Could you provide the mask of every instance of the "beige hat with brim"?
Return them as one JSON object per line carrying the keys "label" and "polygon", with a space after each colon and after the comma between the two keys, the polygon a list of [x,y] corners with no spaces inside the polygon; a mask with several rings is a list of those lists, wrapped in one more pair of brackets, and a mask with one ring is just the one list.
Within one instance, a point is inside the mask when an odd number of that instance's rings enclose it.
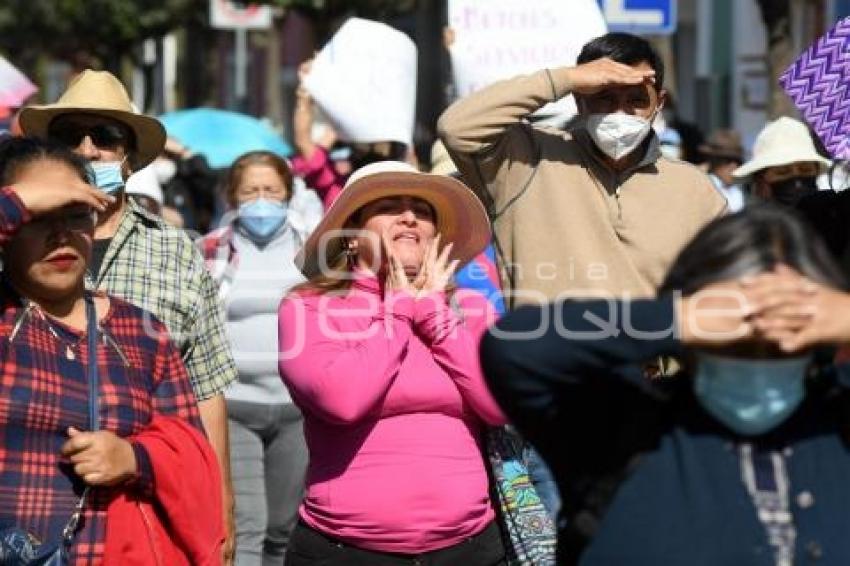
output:
{"label": "beige hat with brim", "polygon": [[331,206],[295,258],[295,263],[308,279],[321,274],[324,268],[330,269],[345,251],[343,237],[332,235],[337,231],[347,228],[346,223],[353,214],[369,203],[385,197],[410,196],[419,198],[429,203],[436,213],[437,229],[443,243],[454,243],[450,259],[457,259],[462,266],[484,250],[491,238],[490,223],[483,205],[470,189],[458,180],[445,176],[422,173],[406,163],[394,161],[382,161],[362,167],[353,174],[336,200]]}
{"label": "beige hat with brim", "polygon": [[163,149],[166,138],[165,129],[157,119],[136,112],[124,87],[118,79],[109,72],[87,69],[73,79],[65,92],[55,104],[24,107],[20,114],[20,126],[25,135],[47,139],[50,123],[58,116],[66,114],[90,114],[110,118],[127,126],[135,133],[136,149],[129,152],[134,155],[132,163],[136,171],[154,160]]}
{"label": "beige hat with brim", "polygon": [[832,162],[818,153],[807,127],[800,121],[787,117],[781,117],[766,126],[757,136],[753,149],[753,158],[734,171],[733,176],[738,181],[747,181],[754,174],[767,168],[788,165],[793,163],[808,162],[816,162],[822,171],[826,170]]}

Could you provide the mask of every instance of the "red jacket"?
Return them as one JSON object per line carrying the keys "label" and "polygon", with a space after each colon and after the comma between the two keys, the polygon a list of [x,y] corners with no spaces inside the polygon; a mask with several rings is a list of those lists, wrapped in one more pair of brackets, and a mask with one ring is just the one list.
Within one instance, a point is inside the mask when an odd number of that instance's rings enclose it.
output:
{"label": "red jacket", "polygon": [[128,440],[138,443],[144,448],[148,456],[153,475],[154,492],[151,497],[131,492],[122,493],[111,502],[108,509],[105,556],[104,566],[217,566],[221,564],[221,551],[224,538],[221,491],[221,478],[215,454],[204,435],[180,418],[157,416],[145,430]]}

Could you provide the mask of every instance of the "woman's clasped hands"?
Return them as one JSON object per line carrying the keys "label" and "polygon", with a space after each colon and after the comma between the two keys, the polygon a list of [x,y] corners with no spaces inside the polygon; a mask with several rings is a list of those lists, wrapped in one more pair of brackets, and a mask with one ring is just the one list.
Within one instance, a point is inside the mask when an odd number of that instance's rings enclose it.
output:
{"label": "woman's clasped hands", "polygon": [[393,252],[389,235],[386,231],[382,233],[382,247],[387,259],[385,286],[387,291],[406,292],[418,299],[423,298],[431,294],[442,292],[446,290],[459,264],[458,260],[449,260],[453,244],[449,243],[440,250],[441,237],[438,233],[427,246],[424,252],[422,262],[418,270],[415,274],[408,273],[407,269]]}

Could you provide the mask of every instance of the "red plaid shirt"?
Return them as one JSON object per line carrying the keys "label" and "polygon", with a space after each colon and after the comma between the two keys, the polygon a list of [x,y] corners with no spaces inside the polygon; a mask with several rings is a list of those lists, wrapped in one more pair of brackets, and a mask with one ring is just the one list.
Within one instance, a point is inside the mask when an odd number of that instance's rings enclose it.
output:
{"label": "red plaid shirt", "polygon": [[[6,285],[0,287],[0,420],[0,526],[17,525],[45,541],[57,541],[83,488],[82,483],[59,454],[69,426],[88,430],[88,383],[86,369],[89,357],[85,333],[46,319],[37,308],[26,306]],[[155,413],[181,416],[200,428],[199,414],[186,370],[162,323],[144,310],[110,296],[110,309],[100,324],[103,338],[98,349],[99,379],[99,416],[101,429],[111,431],[124,438],[143,430]],[[133,444],[141,474],[136,482],[119,488],[94,488],[71,550],[71,565],[93,565],[102,563],[108,501],[121,489],[134,489],[147,496],[155,491],[145,449]],[[0,247],[29,218],[23,206],[10,190],[0,188]]]}

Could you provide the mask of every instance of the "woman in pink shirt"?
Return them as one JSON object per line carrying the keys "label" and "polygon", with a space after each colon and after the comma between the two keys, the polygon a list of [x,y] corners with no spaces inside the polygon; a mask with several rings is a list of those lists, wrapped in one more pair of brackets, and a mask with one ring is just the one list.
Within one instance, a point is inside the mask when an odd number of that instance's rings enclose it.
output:
{"label": "woman in pink shirt", "polygon": [[295,260],[309,279],[280,304],[279,329],[281,375],[303,413],[309,456],[306,496],[287,553],[286,566],[325,564],[366,565],[420,564],[478,566],[504,564],[505,553],[489,494],[488,477],[482,452],[482,435],[486,426],[503,424],[506,420],[486,389],[478,362],[478,340],[495,315],[487,299],[477,293],[452,292],[450,281],[455,268],[478,254],[490,239],[489,223],[481,203],[463,184],[451,178],[420,173],[402,162],[378,162],[356,172]]}

